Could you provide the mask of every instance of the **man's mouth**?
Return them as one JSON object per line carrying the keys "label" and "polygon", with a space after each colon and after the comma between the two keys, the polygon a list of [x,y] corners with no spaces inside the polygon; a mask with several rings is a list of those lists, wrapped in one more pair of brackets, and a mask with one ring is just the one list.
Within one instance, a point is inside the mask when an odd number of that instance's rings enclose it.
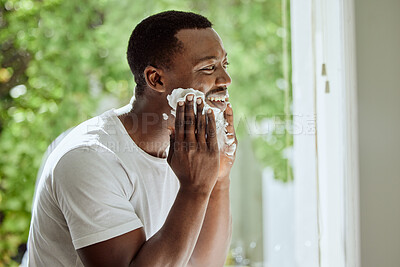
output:
{"label": "man's mouth", "polygon": [[206,101],[211,107],[214,107],[220,109],[222,111],[224,111],[225,110],[227,105],[225,101],[225,96],[221,97],[208,97]]}
{"label": "man's mouth", "polygon": [[225,110],[227,105],[226,101],[225,101],[227,97],[226,90],[222,91],[220,91],[216,93],[210,94],[208,94],[206,98],[206,102],[212,107],[214,107],[219,109],[222,111],[224,111]]}

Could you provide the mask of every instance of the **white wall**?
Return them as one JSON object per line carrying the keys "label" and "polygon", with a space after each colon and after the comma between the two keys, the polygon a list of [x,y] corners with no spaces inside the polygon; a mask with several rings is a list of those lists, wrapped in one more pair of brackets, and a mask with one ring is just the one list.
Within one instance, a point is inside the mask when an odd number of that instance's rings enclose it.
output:
{"label": "white wall", "polygon": [[358,99],[359,135],[360,198],[361,208],[361,255],[363,267],[400,267],[400,0],[355,0],[357,59]]}

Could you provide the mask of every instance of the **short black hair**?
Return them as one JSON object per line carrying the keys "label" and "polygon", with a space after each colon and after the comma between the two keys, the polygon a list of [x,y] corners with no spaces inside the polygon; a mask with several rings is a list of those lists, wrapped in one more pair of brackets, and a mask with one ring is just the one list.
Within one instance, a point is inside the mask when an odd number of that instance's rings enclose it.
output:
{"label": "short black hair", "polygon": [[183,47],[175,36],[177,32],[183,29],[202,29],[212,27],[212,23],[204,16],[190,12],[174,11],[166,11],[148,17],[140,22],[135,28],[130,37],[127,52],[127,57],[128,63],[133,74],[137,85],[135,92],[137,96],[143,93],[144,88],[146,84],[144,73],[145,68],[150,65],[156,67],[162,66],[166,67],[175,53],[181,51]]}

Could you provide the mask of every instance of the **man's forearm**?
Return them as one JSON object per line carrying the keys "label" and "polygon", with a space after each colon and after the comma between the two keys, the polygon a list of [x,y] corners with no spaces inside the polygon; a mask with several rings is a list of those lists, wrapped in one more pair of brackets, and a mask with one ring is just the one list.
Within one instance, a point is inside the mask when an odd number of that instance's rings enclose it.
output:
{"label": "man's forearm", "polygon": [[231,240],[232,226],[229,192],[229,179],[225,179],[225,180],[217,182],[211,194],[202,228],[193,253],[188,266],[192,267],[203,266],[211,266],[209,267],[217,266],[219,267],[224,265]]}
{"label": "man's forearm", "polygon": [[187,192],[180,190],[167,218],[163,226],[158,232],[145,242],[133,261],[130,266],[186,266],[193,251],[201,229],[210,195],[199,194],[195,193]]}

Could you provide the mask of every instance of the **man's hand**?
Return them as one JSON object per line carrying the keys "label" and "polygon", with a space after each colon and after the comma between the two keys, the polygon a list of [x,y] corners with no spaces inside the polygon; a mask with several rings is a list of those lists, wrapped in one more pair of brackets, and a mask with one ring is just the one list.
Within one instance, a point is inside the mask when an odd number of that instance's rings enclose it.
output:
{"label": "man's hand", "polygon": [[[229,175],[232,167],[235,160],[237,145],[237,140],[234,127],[233,112],[232,107],[229,103],[224,113],[224,117],[228,124],[226,128],[227,132],[227,136],[230,140],[229,145],[225,144],[225,147],[220,149],[220,165],[218,177],[218,181],[229,180]],[[230,99],[226,98],[226,103]]]}
{"label": "man's hand", "polygon": [[[171,136],[170,148],[168,158],[168,162],[174,172],[180,181],[181,189],[196,192],[210,194],[217,180],[219,165],[219,152],[216,134],[216,124],[213,112],[210,108],[206,115],[202,114],[204,104],[201,99],[195,103],[192,95],[188,95],[186,99],[186,104],[182,101],[178,103],[176,111],[175,127],[175,131]],[[197,104],[197,114],[195,117],[193,105]]]}
{"label": "man's hand", "polygon": [[228,106],[225,112],[225,118],[228,123],[227,130],[231,146],[227,146],[222,148],[219,153],[220,163],[218,178],[217,182],[213,189],[208,203],[206,215],[203,223],[201,232],[190,260],[190,266],[223,266],[229,249],[232,233],[232,220],[230,208],[229,189],[230,180],[229,175],[235,158],[237,142],[233,125],[233,114],[231,106]]}

